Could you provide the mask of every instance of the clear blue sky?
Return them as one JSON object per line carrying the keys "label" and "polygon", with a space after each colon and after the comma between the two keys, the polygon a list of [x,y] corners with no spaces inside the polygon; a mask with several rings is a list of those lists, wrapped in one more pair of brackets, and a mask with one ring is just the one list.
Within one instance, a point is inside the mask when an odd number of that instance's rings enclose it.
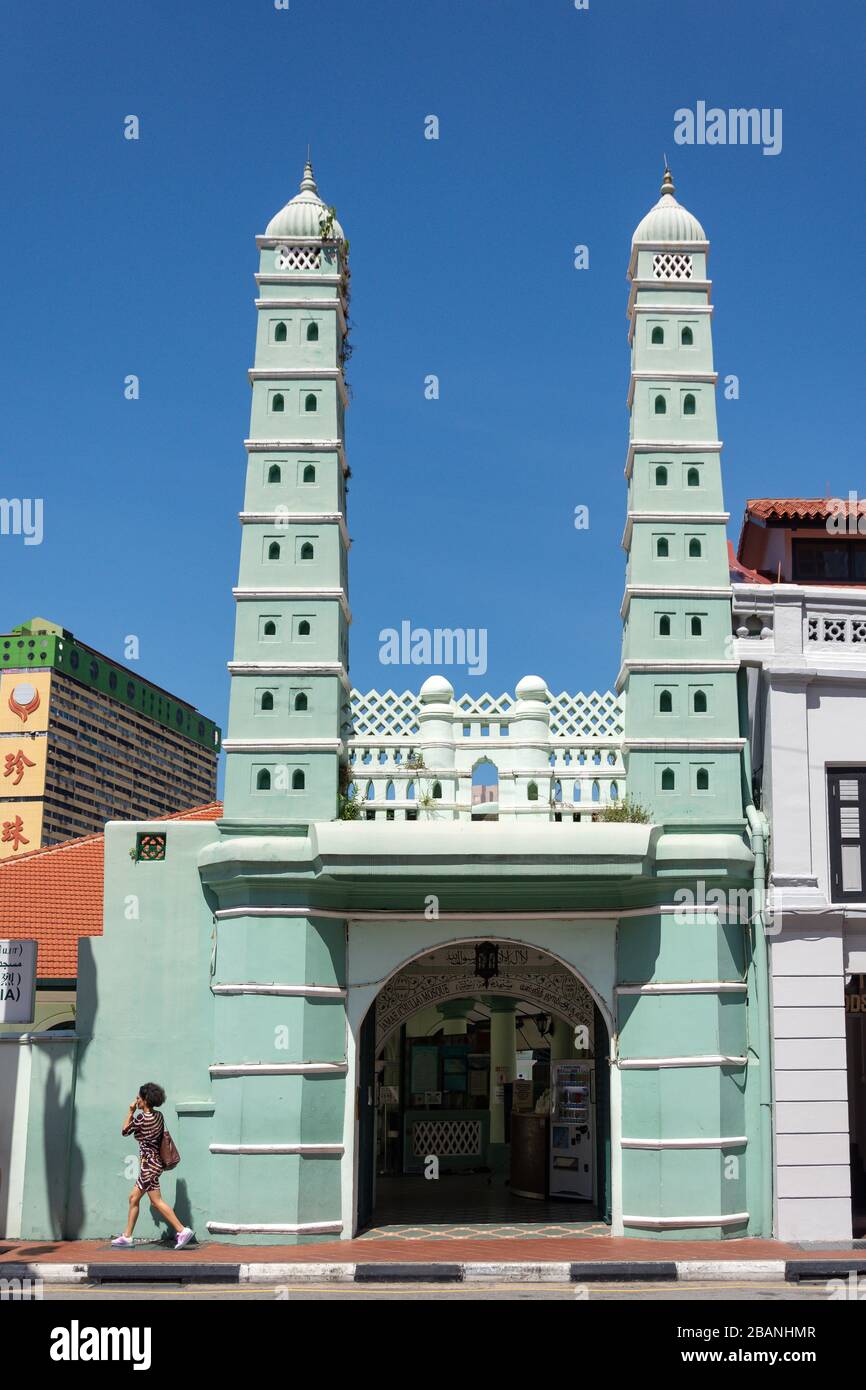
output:
{"label": "clear blue sky", "polygon": [[[732,536],[748,495],[863,492],[864,8],[860,0],[794,5],[788,0],[592,0],[584,13],[569,0],[295,0],[282,12],[269,0],[91,0],[83,5],[47,1],[6,8],[2,47],[2,293],[5,347],[0,418],[5,495],[45,498],[45,540],[39,547],[5,536],[2,629],[33,613],[57,619],[86,641],[120,658],[125,633],[141,637],[141,673],[186,697],[225,725],[243,483],[254,326],[255,235],[297,187],[309,139],[322,195],[335,204],[351,241],[355,354],[350,367],[352,678],[359,687],[416,686],[428,671],[380,666],[378,630],[401,623],[488,629],[489,671],[482,678],[453,673],[458,689],[499,692],[535,671],[556,691],[610,687],[619,662],[627,424],[626,270],[632,229],[658,196],[663,151],[670,157],[680,198],[710,234],[717,370],[740,376],[741,399],[718,404]],[[783,150],[774,158],[753,147],[675,146],[674,110],[697,103],[783,108]],[[123,400],[125,374],[140,375],[141,400]],[[424,400],[426,374],[440,375],[441,400]],[[590,270],[573,269],[575,244],[590,246]],[[574,530],[574,506],[590,506],[590,531]],[[140,117],[140,141],[123,140],[123,118]],[[442,122],[438,143],[422,138],[427,114]]]}

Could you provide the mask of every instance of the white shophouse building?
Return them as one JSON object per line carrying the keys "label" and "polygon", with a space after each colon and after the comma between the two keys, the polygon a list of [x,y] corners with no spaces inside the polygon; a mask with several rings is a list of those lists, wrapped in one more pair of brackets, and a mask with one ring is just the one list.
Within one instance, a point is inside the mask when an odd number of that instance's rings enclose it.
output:
{"label": "white shophouse building", "polygon": [[774,1061],[775,1231],[784,1240],[846,1239],[863,1234],[866,1214],[866,824],[866,505],[821,499],[761,499],[749,501],[732,576],[735,650],[745,669],[754,779],[771,825],[769,919]]}

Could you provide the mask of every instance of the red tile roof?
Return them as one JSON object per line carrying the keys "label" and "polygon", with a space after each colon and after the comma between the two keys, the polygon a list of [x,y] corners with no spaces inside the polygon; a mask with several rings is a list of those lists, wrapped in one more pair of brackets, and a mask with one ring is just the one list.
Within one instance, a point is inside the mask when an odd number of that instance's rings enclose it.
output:
{"label": "red tile roof", "polygon": [[[100,935],[103,927],[104,832],[74,839],[0,861],[0,937],[37,939],[38,943],[37,971],[40,978],[73,979],[77,976],[77,951],[79,938]],[[170,821],[202,821],[219,819],[222,814],[222,802],[213,803],[155,819]]]}
{"label": "red tile roof", "polygon": [[822,524],[829,516],[842,514],[853,515],[866,515],[866,500],[854,502],[839,498],[759,498],[746,500],[746,518],[752,517],[759,520],[793,521],[814,521]]}
{"label": "red tile roof", "polygon": [[771,580],[741,563],[734,551],[733,544],[729,539],[727,543],[728,549],[729,575],[731,584],[742,583],[771,584]]}

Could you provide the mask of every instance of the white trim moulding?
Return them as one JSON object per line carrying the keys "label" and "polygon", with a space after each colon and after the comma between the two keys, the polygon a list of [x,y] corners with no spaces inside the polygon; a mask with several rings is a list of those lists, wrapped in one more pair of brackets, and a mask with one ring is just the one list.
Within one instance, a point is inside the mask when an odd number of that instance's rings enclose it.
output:
{"label": "white trim moulding", "polygon": [[304,984],[281,984],[275,983],[263,984],[254,982],[211,984],[212,993],[222,995],[244,995],[248,994],[263,995],[274,995],[298,997],[346,999],[347,989],[337,986],[310,985]]}
{"label": "white trim moulding", "polygon": [[347,1062],[309,1062],[292,1063],[257,1063],[211,1064],[208,1071],[212,1077],[280,1075],[345,1075],[348,1069]]}

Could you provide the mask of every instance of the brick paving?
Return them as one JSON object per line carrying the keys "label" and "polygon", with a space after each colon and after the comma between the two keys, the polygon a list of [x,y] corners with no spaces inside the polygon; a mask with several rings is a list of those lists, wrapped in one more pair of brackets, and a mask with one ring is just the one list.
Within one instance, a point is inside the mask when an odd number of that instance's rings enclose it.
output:
{"label": "brick paving", "polygon": [[206,1241],[178,1252],[163,1243],[143,1243],[131,1249],[112,1249],[106,1241],[0,1241],[0,1263],[39,1262],[87,1264],[170,1259],[178,1264],[297,1263],[446,1262],[513,1262],[617,1260],[621,1261],[698,1260],[782,1260],[839,1258],[839,1250],[802,1249],[776,1240],[748,1239],[714,1242],[625,1239],[603,1235],[574,1238],[501,1237],[489,1239],[360,1239],[296,1245],[243,1245]]}

